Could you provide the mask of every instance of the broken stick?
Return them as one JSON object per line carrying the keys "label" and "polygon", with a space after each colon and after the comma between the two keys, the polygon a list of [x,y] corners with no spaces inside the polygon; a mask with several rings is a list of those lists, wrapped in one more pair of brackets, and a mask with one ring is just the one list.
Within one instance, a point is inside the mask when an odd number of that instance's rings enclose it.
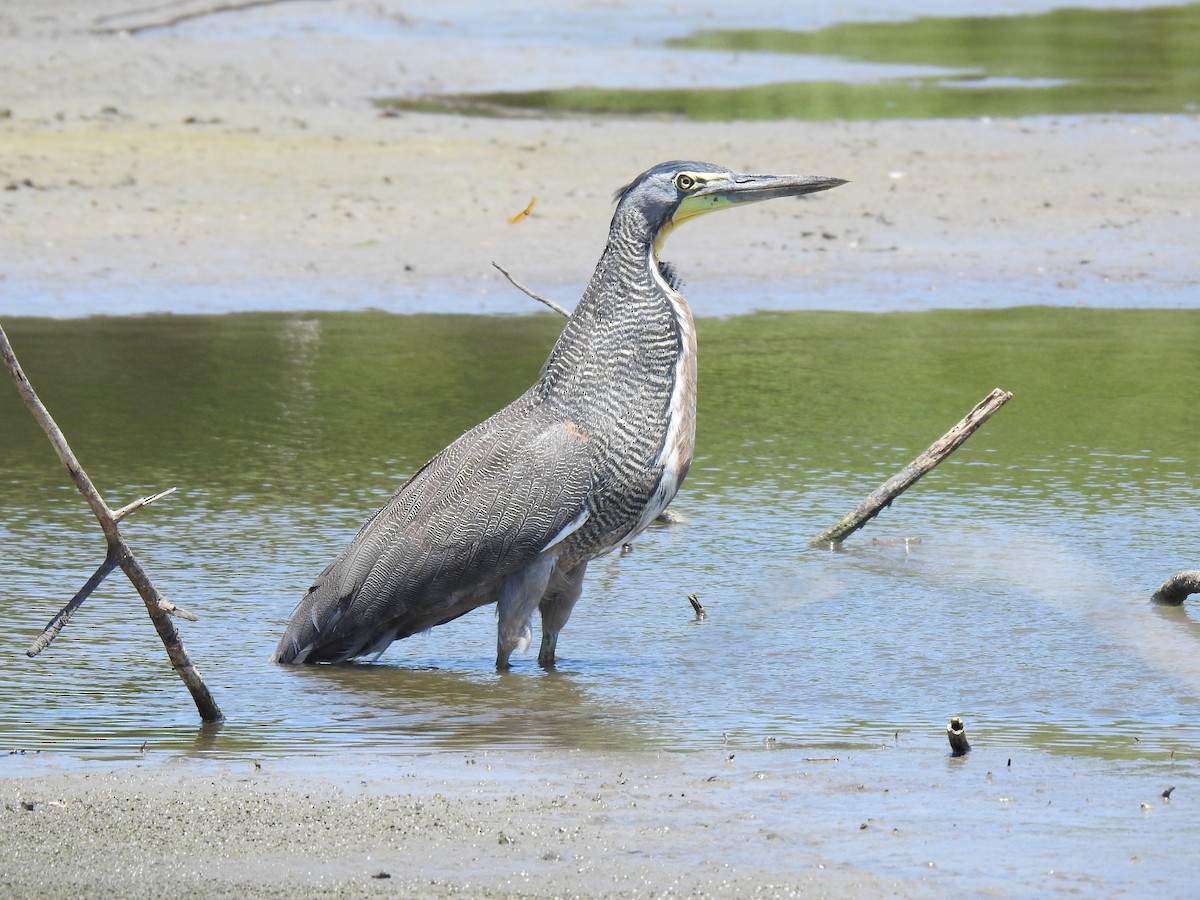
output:
{"label": "broken stick", "polygon": [[965,733],[965,726],[961,717],[952,717],[947,724],[948,739],[951,749],[951,756],[960,757],[970,752],[971,748]]}
{"label": "broken stick", "polygon": [[1151,597],[1153,603],[1163,605],[1181,605],[1188,596],[1195,593],[1200,593],[1200,570],[1186,570],[1178,573],[1165,581]]}
{"label": "broken stick", "polygon": [[983,424],[1012,397],[1012,393],[997,388],[975,406],[965,417],[902,470],[890,478],[860,502],[858,506],[834,525],[824,531],[811,542],[811,546],[833,548],[840,544],[852,533],[862,527],[898,496],[941,462],[960,446]]}
{"label": "broken stick", "polygon": [[109,508],[80,464],[54,420],[34,390],[17,360],[4,329],[0,326],[0,355],[24,402],[50,441],[56,453],[99,522],[107,543],[106,559],[75,596],[55,617],[27,653],[32,657],[49,645],[75,611],[113,569],[119,566],[141,596],[175,670],[190,692],[203,722],[223,721],[223,715],[187,653],[171,618],[171,612],[187,613],[165,600],[155,587],[121,534],[118,522],[127,515],[171,492],[167,491],[134,502],[114,512]]}

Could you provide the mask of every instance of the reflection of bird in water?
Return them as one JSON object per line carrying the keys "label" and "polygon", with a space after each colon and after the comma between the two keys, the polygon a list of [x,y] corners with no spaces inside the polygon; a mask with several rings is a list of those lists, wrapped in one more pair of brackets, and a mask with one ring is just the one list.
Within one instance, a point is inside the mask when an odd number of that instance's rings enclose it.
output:
{"label": "reflection of bird in water", "polygon": [[[565,673],[561,676],[536,679],[499,677],[470,669],[413,667],[411,659],[396,667],[354,665],[305,667],[297,674],[306,693],[321,696],[322,716],[340,722],[334,733],[322,736],[333,742],[345,741],[360,747],[399,745],[415,750],[500,748],[519,749],[593,749],[626,750],[651,746],[678,747],[678,740],[644,715],[621,691],[611,691],[605,662],[589,666],[587,674]],[[521,710],[521,728],[513,728],[512,710]]]}
{"label": "reflection of bird in water", "polygon": [[660,243],[676,224],[697,215],[732,205],[825,190],[845,182],[825,177],[744,175],[702,162],[669,162],[648,170],[619,192],[607,243],[593,276],[533,386],[518,399],[457,439],[425,465],[365,524],[351,543],[320,575],[299,604],[274,654],[278,662],[336,662],[382,652],[391,642],[445,623],[493,601],[498,605],[497,668],[507,668],[512,651],[528,646],[532,613],[540,609],[543,634],[538,660],[544,666],[554,665],[557,638],[579,596],[587,562],[620,546],[651,523],[673,499],[692,460],[695,416],[696,350],[692,316],[671,268],[658,260]]}

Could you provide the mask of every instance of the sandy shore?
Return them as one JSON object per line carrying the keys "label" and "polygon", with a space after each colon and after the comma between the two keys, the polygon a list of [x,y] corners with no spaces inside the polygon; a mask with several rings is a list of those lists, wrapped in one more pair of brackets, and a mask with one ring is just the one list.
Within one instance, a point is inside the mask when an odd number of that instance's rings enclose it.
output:
{"label": "sandy shore", "polygon": [[[1200,145],[1200,121],[1196,117],[859,123],[692,123],[670,120],[490,120],[411,115],[382,119],[368,98],[422,90],[440,81],[427,43],[223,32],[255,14],[276,31],[288,9],[300,15],[315,5],[297,3],[204,20],[209,30],[163,29],[132,35],[102,31],[166,14],[117,15],[130,7],[115,0],[60,4],[50,13],[31,0],[18,0],[0,10],[0,77],[8,87],[0,133],[0,313],[52,312],[56,293],[73,295],[81,312],[144,311],[147,307],[121,293],[156,289],[150,308],[205,309],[197,294],[236,293],[235,308],[260,308],[269,294],[305,298],[334,292],[339,307],[430,308],[425,296],[442,291],[512,300],[515,294],[489,266],[496,259],[526,283],[570,303],[588,276],[605,238],[613,190],[653,163],[677,157],[718,161],[743,170],[820,173],[851,179],[852,185],[798,202],[762,206],[682,229],[668,247],[704,312],[722,312],[720,293],[755,283],[786,285],[790,301],[832,307],[873,293],[882,305],[896,289],[934,293],[951,306],[958,290],[975,302],[1121,303],[1158,291],[1174,303],[1197,297],[1195,248],[1200,245],[1200,185],[1193,176]],[[492,67],[526,65],[483,45],[474,57],[441,58],[462,84],[484,83]],[[357,15],[356,3],[320,4]],[[508,224],[534,198],[532,216]]]}
{"label": "sandy shore", "polygon": [[[1195,117],[996,121],[700,124],[665,120],[465,120],[434,116],[381,117],[368,98],[430,88],[447,80],[485,86],[492,66],[537,65],[487,49],[451,56],[417,40],[403,47],[345,34],[278,33],[279,17],[311,15],[316,4],[290,4],[243,13],[267,24],[262,34],[168,28],[135,34],[121,32],[194,1],[141,9],[116,0],[8,0],[0,12],[0,314],[62,314],[59,297],[71,295],[73,313],[206,310],[207,297],[234,294],[236,308],[262,308],[259,296],[337,294],[339,308],[356,308],[355,295],[403,311],[449,291],[481,299],[513,293],[489,266],[496,259],[527,283],[565,300],[586,280],[605,237],[612,190],[663,158],[700,158],[746,170],[821,173],[854,183],[799,203],[768,205],[682,229],[668,253],[687,279],[716,296],[727,286],[798,284],[825,306],[847,293],[872,296],[887,307],[889,284],[950,295],[964,285],[993,285],[998,302],[1086,302],[1147,293],[1197,301],[1200,234],[1200,123]],[[540,760],[409,759],[407,772],[315,773],[293,767],[189,761],[38,772],[0,767],[0,892],[8,896],[117,896],[632,895],[925,895],[939,885],[915,876],[934,830],[910,835],[905,878],[883,875],[877,847],[857,869],[824,831],[779,834],[761,817],[752,768],[731,777],[718,761],[646,756],[574,759],[568,754]],[[770,802],[821,803],[833,811],[861,789],[856,776],[834,768],[812,774],[793,768]],[[401,3],[320,3],[322,15],[404,16]],[[839,842],[868,822],[852,807]],[[119,299],[124,291],[154,296],[149,305]],[[531,216],[509,223],[535,197]]]}

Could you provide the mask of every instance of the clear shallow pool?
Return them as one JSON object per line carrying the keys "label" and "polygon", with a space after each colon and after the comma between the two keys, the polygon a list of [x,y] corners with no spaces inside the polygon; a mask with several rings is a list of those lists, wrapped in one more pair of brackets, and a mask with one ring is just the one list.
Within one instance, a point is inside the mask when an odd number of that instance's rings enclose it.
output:
{"label": "clear shallow pool", "polygon": [[[267,658],[298,596],[365,518],[430,453],[518,393],[534,375],[559,326],[556,318],[344,314],[5,321],[5,326],[31,378],[112,504],[174,485],[180,492],[126,524],[129,539],[164,594],[202,616],[180,629],[229,720],[218,729],[199,729],[189,696],[173,676],[135,593],[113,576],[43,656],[29,661],[23,651],[99,562],[102,544],[85,508],[12,391],[0,391],[0,536],[6,548],[0,609],[9,625],[0,641],[0,747],[131,758],[144,746],[230,756],[378,750],[545,748],[702,750],[721,747],[868,748],[908,735],[935,740],[952,714],[993,744],[1102,758],[1191,757],[1200,738],[1200,625],[1192,608],[1153,609],[1145,599],[1168,574],[1195,565],[1200,524],[1200,373],[1191,350],[1200,336],[1200,312],[1027,309],[887,315],[787,313],[702,321],[699,455],[676,507],[690,523],[645,533],[628,555],[593,562],[584,596],[561,641],[562,665],[549,675],[525,657],[505,676],[493,672],[494,618],[489,609],[392,647],[377,664],[297,669],[272,666]],[[960,451],[837,553],[808,548],[807,541],[933,440],[995,385],[1016,398]],[[709,613],[697,623],[685,596],[695,592]]]}

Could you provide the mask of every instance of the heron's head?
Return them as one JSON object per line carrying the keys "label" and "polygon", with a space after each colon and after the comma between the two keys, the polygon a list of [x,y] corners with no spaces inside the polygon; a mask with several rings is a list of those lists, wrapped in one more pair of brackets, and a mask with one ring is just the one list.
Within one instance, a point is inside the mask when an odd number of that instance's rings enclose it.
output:
{"label": "heron's head", "polygon": [[796,196],[829,189],[846,183],[844,179],[820,176],[743,174],[705,162],[672,161],[660,164],[646,171],[614,195],[618,205],[618,211],[636,209],[646,218],[656,247],[674,227],[683,221],[714,210],[781,197]]}

